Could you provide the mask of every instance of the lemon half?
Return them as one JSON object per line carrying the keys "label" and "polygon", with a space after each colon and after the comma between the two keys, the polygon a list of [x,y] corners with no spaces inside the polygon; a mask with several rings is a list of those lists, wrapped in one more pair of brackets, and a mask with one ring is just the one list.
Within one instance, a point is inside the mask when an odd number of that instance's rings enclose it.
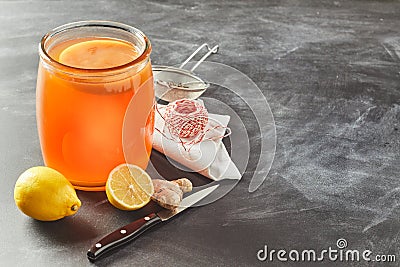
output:
{"label": "lemon half", "polygon": [[106,185],[106,191],[107,197],[110,203],[117,208],[123,210],[136,210],[146,205],[150,200],[154,192],[154,189],[152,181],[149,175],[142,169],[136,165],[126,164],[121,164],[112,170],[108,178]]}

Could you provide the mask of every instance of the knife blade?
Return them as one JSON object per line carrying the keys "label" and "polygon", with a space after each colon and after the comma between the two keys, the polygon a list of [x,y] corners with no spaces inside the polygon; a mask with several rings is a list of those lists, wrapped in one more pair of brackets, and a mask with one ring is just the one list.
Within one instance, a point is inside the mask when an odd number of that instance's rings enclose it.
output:
{"label": "knife blade", "polygon": [[135,239],[147,230],[161,222],[165,221],[169,219],[192,206],[213,192],[220,184],[218,184],[211,186],[193,193],[183,199],[179,207],[172,211],[164,209],[161,211],[156,213],[152,213],[125,226],[118,229],[102,238],[97,242],[88,250],[87,255],[89,261],[93,262],[103,255]]}

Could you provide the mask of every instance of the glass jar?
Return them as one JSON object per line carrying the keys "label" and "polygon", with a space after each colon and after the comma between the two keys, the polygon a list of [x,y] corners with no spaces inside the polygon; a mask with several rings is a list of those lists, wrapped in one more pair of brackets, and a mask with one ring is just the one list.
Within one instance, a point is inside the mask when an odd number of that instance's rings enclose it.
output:
{"label": "glass jar", "polygon": [[[150,60],[151,46],[149,39],[140,31],[133,27],[119,23],[106,21],[83,21],[67,24],[56,28],[44,35],[39,46],[40,59],[38,73],[36,93],[36,109],[37,123],[43,159],[46,165],[59,171],[78,189],[95,191],[103,190],[110,171],[120,164],[129,162],[146,169],[151,151],[154,126],[154,93],[152,69]],[[79,60],[79,64],[70,64]]]}

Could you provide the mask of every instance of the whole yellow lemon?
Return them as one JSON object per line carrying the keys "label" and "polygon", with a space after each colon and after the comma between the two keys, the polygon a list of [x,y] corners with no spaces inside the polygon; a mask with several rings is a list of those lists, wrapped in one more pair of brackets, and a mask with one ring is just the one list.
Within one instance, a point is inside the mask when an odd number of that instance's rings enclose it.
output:
{"label": "whole yellow lemon", "polygon": [[49,167],[37,166],[29,169],[22,173],[15,184],[14,193],[14,199],[17,206],[23,213],[35,219],[43,221],[53,221],[75,214],[81,206],[81,202],[78,198],[75,190],[70,182],[59,172]]}

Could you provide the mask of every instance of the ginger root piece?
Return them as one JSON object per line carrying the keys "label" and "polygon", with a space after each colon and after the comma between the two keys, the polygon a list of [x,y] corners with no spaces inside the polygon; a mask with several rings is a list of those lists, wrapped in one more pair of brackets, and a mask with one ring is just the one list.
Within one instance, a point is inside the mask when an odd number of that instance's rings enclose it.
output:
{"label": "ginger root piece", "polygon": [[164,208],[171,210],[173,210],[178,207],[181,201],[182,201],[183,193],[190,192],[192,189],[192,183],[186,178],[181,178],[181,179],[170,181],[159,179],[152,180],[154,188],[154,193],[151,198],[159,205]]}
{"label": "ginger root piece", "polygon": [[174,180],[171,182],[178,184],[183,193],[191,192],[193,187],[192,188],[192,184],[190,180],[186,178],[179,178],[181,179]]}

